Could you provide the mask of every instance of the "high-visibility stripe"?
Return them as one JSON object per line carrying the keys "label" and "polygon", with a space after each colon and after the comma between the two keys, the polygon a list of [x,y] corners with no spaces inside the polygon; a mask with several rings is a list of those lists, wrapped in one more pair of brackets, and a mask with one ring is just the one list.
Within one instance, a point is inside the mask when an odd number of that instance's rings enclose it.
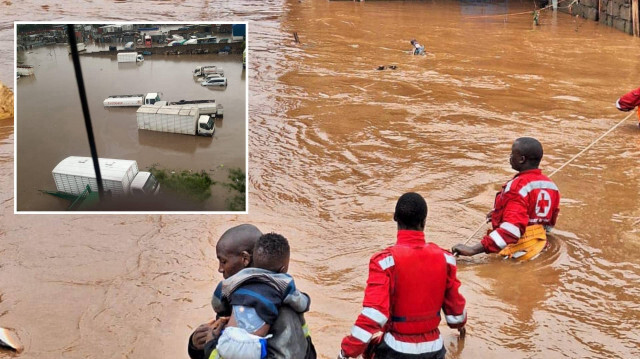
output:
{"label": "high-visibility stripe", "polygon": [[389,268],[395,264],[393,257],[394,256],[389,256],[379,261],[378,263],[383,270],[385,270]]}
{"label": "high-visibility stripe", "polygon": [[443,346],[443,341],[441,337],[437,339],[432,341],[412,343],[410,342],[405,342],[395,339],[391,333],[387,332],[384,336],[384,340],[387,345],[391,348],[397,352],[409,354],[420,354],[434,352],[441,350]]}
{"label": "high-visibility stripe", "polygon": [[455,257],[447,254],[444,254],[445,259],[447,263],[451,265],[456,266],[456,261]]}
{"label": "high-visibility stripe", "polygon": [[558,191],[558,189],[556,185],[552,182],[548,181],[532,181],[526,185],[521,188],[519,192],[520,196],[525,197],[527,196],[530,191],[537,189],[549,189],[553,190]]}
{"label": "high-visibility stripe", "polygon": [[521,237],[521,233],[518,227],[511,223],[507,222],[502,222],[504,223],[501,223],[500,227],[510,233],[517,238],[519,238]]}
{"label": "high-visibility stripe", "polygon": [[221,359],[220,355],[219,354],[217,349],[214,349],[211,353],[208,359]]}
{"label": "high-visibility stripe", "polygon": [[305,338],[309,337],[310,335],[310,331],[308,327],[308,325],[306,322],[302,327],[303,333]]}
{"label": "high-visibility stripe", "polygon": [[503,238],[500,235],[496,230],[493,230],[489,235],[490,237],[499,248],[502,249],[506,247],[507,245]]}
{"label": "high-visibility stripe", "polygon": [[388,318],[381,312],[374,308],[370,307],[364,307],[362,311],[362,315],[372,320],[382,327],[387,322]]}
{"label": "high-visibility stripe", "polygon": [[509,180],[511,181],[508,181],[505,187],[504,192],[505,193],[509,192],[510,190],[511,185],[513,181],[514,180]]}
{"label": "high-visibility stripe", "polygon": [[459,315],[445,315],[445,319],[448,324],[460,324],[464,322],[466,318],[466,310],[467,309],[463,310],[463,314]]}
{"label": "high-visibility stripe", "polygon": [[351,333],[352,336],[364,343],[368,343],[371,339],[372,338],[372,334],[363,329],[359,327],[354,325],[352,328]]}

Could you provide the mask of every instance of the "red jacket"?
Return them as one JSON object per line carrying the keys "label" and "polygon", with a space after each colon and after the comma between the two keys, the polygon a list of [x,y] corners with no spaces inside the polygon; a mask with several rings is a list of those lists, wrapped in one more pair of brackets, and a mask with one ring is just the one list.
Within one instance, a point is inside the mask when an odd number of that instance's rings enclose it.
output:
{"label": "red jacket", "polygon": [[624,111],[629,111],[640,105],[640,87],[625,94],[619,98],[616,102],[616,106],[619,110]]}
{"label": "red jacket", "polygon": [[504,185],[501,192],[497,193],[491,220],[493,231],[484,237],[481,242],[487,253],[494,253],[498,252],[509,244],[517,242],[528,225],[541,224],[548,228],[554,227],[559,210],[560,194],[558,188],[547,176],[543,175],[540,169],[533,169],[520,172]]}
{"label": "red jacket", "polygon": [[447,324],[453,328],[464,326],[466,322],[465,299],[459,292],[460,283],[456,276],[456,261],[454,256],[432,243],[426,243],[423,231],[398,230],[397,244],[371,256],[369,267],[369,276],[363,302],[363,309],[352,329],[351,334],[343,339],[341,347],[347,356],[354,358],[363,353],[375,333],[382,331],[384,335],[382,339],[395,351],[410,354],[417,354],[438,351],[444,345],[438,327],[441,318],[440,311],[444,311]]}

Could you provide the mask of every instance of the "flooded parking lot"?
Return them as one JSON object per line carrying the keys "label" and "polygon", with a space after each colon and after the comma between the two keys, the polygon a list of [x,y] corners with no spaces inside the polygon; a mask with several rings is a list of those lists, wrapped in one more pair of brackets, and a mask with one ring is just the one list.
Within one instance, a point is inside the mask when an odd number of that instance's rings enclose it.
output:
{"label": "flooded parking lot", "polygon": [[[242,55],[171,55],[157,54],[145,57],[145,61],[137,63],[118,63],[115,54],[111,56],[81,55],[81,63],[99,157],[136,160],[141,170],[153,165],[172,170],[207,171],[214,181],[227,182],[228,168],[240,168],[245,173],[246,145],[246,71],[242,68]],[[64,45],[51,45],[18,52],[19,60],[34,67],[35,76],[20,77],[17,83],[17,210],[63,210],[69,202],[39,192],[39,190],[56,190],[51,171],[66,156],[90,156],[89,147],[71,58]],[[136,107],[105,108],[102,101],[109,96],[123,94],[145,94],[150,92],[162,92],[162,99],[171,101],[213,99],[224,107],[224,117],[215,121],[215,134],[213,138],[138,130],[136,120]],[[200,86],[201,78],[192,76],[193,68],[202,65],[216,65],[223,68],[228,81],[228,87]],[[226,202],[233,194],[224,187],[213,185],[213,196],[197,209],[218,211],[227,209]]]}

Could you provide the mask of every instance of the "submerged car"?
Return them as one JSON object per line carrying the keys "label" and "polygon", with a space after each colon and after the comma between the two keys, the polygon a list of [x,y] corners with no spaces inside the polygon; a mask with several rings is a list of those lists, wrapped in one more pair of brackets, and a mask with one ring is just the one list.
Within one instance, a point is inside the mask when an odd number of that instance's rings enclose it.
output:
{"label": "submerged car", "polygon": [[227,86],[227,81],[226,77],[218,76],[207,77],[204,81],[200,82],[202,86]]}

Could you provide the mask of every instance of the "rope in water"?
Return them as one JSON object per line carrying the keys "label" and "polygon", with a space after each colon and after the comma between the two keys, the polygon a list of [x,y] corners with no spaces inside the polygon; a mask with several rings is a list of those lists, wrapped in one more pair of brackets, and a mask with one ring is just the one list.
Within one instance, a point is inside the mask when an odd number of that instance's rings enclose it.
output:
{"label": "rope in water", "polygon": [[[492,15],[467,16],[464,17],[464,19],[483,18],[501,17],[510,16],[522,15],[526,14],[530,14],[534,11],[538,11],[540,12],[544,10],[547,10],[553,7],[553,5],[547,5],[541,9],[514,13],[508,13]],[[569,5],[561,7],[558,6],[557,8],[560,9],[570,8],[573,4],[577,3],[578,0],[573,0]],[[558,4],[563,2],[569,0],[559,0]]]}
{"label": "rope in water", "polygon": [[[573,161],[589,149],[604,137],[615,129],[620,125],[631,117],[634,113],[633,111],[614,126],[600,136],[595,140],[590,143],[589,145],[579,152],[566,162],[550,174],[548,177],[551,177]],[[475,231],[472,235],[468,237],[464,244],[465,245],[485,226],[486,220],[481,223],[481,224]]]}

